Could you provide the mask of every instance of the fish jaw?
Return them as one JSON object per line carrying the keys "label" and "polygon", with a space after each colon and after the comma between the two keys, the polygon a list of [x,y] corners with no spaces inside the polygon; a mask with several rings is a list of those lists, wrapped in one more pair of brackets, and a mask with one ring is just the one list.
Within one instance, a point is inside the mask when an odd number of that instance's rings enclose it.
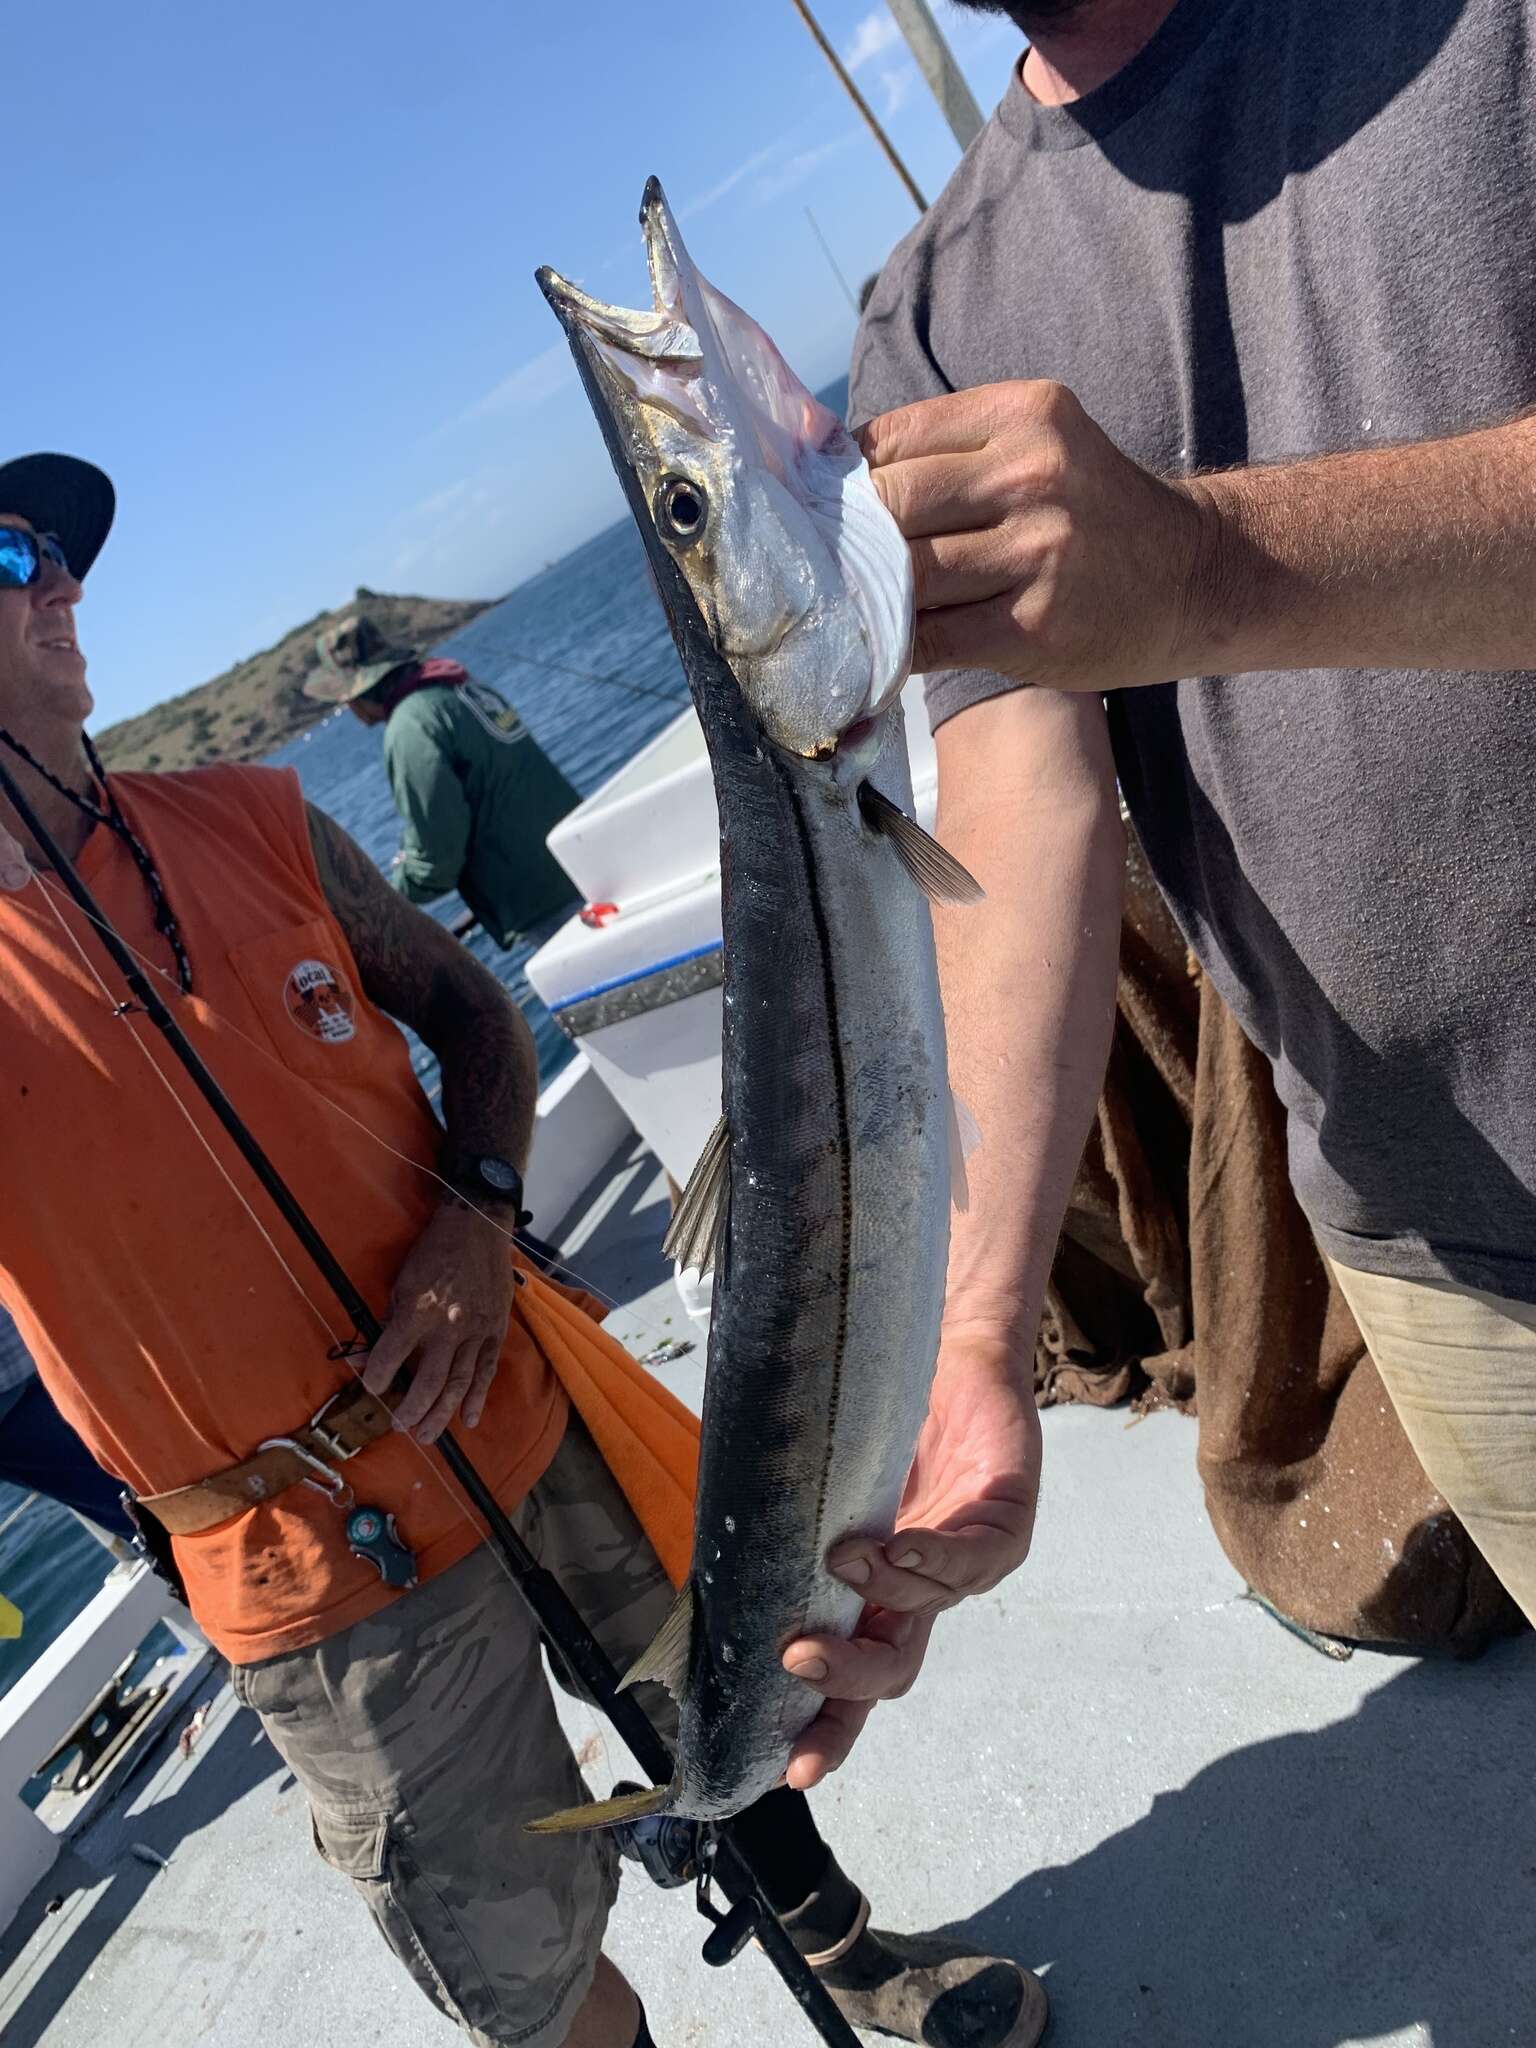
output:
{"label": "fish jaw", "polygon": [[762,329],[704,278],[689,256],[658,181],[650,180],[640,209],[654,300],[647,311],[609,306],[545,268],[537,280],[563,326],[647,548],[678,644],[694,630],[706,635],[765,737],[784,750],[816,759],[834,752],[843,733],[875,715],[896,696],[909,671],[913,616],[912,573],[906,544],[879,498],[861,453],[839,419],[804,387]]}

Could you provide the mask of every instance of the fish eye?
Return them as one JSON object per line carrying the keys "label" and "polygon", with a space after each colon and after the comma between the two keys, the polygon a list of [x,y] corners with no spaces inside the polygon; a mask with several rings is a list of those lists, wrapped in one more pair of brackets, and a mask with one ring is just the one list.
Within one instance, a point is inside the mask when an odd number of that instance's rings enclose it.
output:
{"label": "fish eye", "polygon": [[673,476],[663,479],[656,493],[655,520],[661,536],[678,546],[685,546],[696,540],[704,530],[708,514],[708,499],[702,488],[685,477]]}

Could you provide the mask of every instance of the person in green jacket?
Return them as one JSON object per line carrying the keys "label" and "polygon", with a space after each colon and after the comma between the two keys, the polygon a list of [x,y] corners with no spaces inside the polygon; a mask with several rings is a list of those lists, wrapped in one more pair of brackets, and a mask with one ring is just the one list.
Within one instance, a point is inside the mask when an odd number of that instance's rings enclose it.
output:
{"label": "person in green jacket", "polygon": [[577,793],[535,742],[512,705],[456,663],[390,644],[372,620],[353,613],[326,631],[316,642],[321,664],[303,685],[306,696],[344,705],[364,723],[384,726],[384,759],[405,835],[389,879],[412,903],[427,903],[454,889],[500,947],[543,940],[578,905],[578,892],[545,844],[547,833],[580,802]]}

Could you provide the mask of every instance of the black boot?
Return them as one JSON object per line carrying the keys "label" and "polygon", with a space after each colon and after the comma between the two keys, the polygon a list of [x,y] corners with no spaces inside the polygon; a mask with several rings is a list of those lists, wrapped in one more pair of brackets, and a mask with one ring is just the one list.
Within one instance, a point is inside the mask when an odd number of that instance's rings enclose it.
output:
{"label": "black boot", "polygon": [[851,2025],[931,2048],[1036,2048],[1048,2022],[1048,2002],[1040,1980],[1016,1963],[982,1954],[962,1941],[935,1935],[899,1935],[870,1928],[868,1902],[830,1856],[818,1887],[799,1907],[782,1915],[783,1926]]}

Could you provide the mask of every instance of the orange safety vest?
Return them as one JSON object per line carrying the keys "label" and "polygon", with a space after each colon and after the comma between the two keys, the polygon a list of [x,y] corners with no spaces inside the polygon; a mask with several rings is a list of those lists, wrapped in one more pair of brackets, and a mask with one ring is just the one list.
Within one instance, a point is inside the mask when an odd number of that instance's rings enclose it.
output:
{"label": "orange safety vest", "polygon": [[[146,1496],[191,1484],[251,1456],[263,1440],[300,1427],[351,1374],[331,1351],[353,1334],[340,1307],[150,1023],[111,1013],[126,991],[86,920],[50,878],[0,896],[1,1164],[8,1193],[0,1230],[0,1288],[57,1404],[103,1466]],[[292,772],[224,765],[185,773],[115,775],[117,798],[158,869],[192,961],[195,994],[170,1000],[179,1022],[376,1314],[384,1317],[394,1275],[441,1193],[421,1167],[436,1165],[442,1133],[413,1074],[401,1030],[363,995],[356,963],[319,885],[298,778]],[[686,1572],[698,1430],[691,1417],[602,1332],[581,1298],[527,1274],[472,1454],[504,1507],[518,1502],[546,1468],[567,1423],[567,1386],[676,1581]],[[341,1511],[303,1483],[205,1532],[175,1540],[195,1618],[227,1657],[247,1662],[316,1641],[369,1615],[397,1596],[346,1545]],[[438,1456],[395,1434],[368,1447],[344,1468],[356,1498],[393,1513],[425,1580],[464,1557],[482,1536]],[[98,826],[80,854],[79,873],[130,946],[169,972],[173,964],[134,863],[117,836]]]}

